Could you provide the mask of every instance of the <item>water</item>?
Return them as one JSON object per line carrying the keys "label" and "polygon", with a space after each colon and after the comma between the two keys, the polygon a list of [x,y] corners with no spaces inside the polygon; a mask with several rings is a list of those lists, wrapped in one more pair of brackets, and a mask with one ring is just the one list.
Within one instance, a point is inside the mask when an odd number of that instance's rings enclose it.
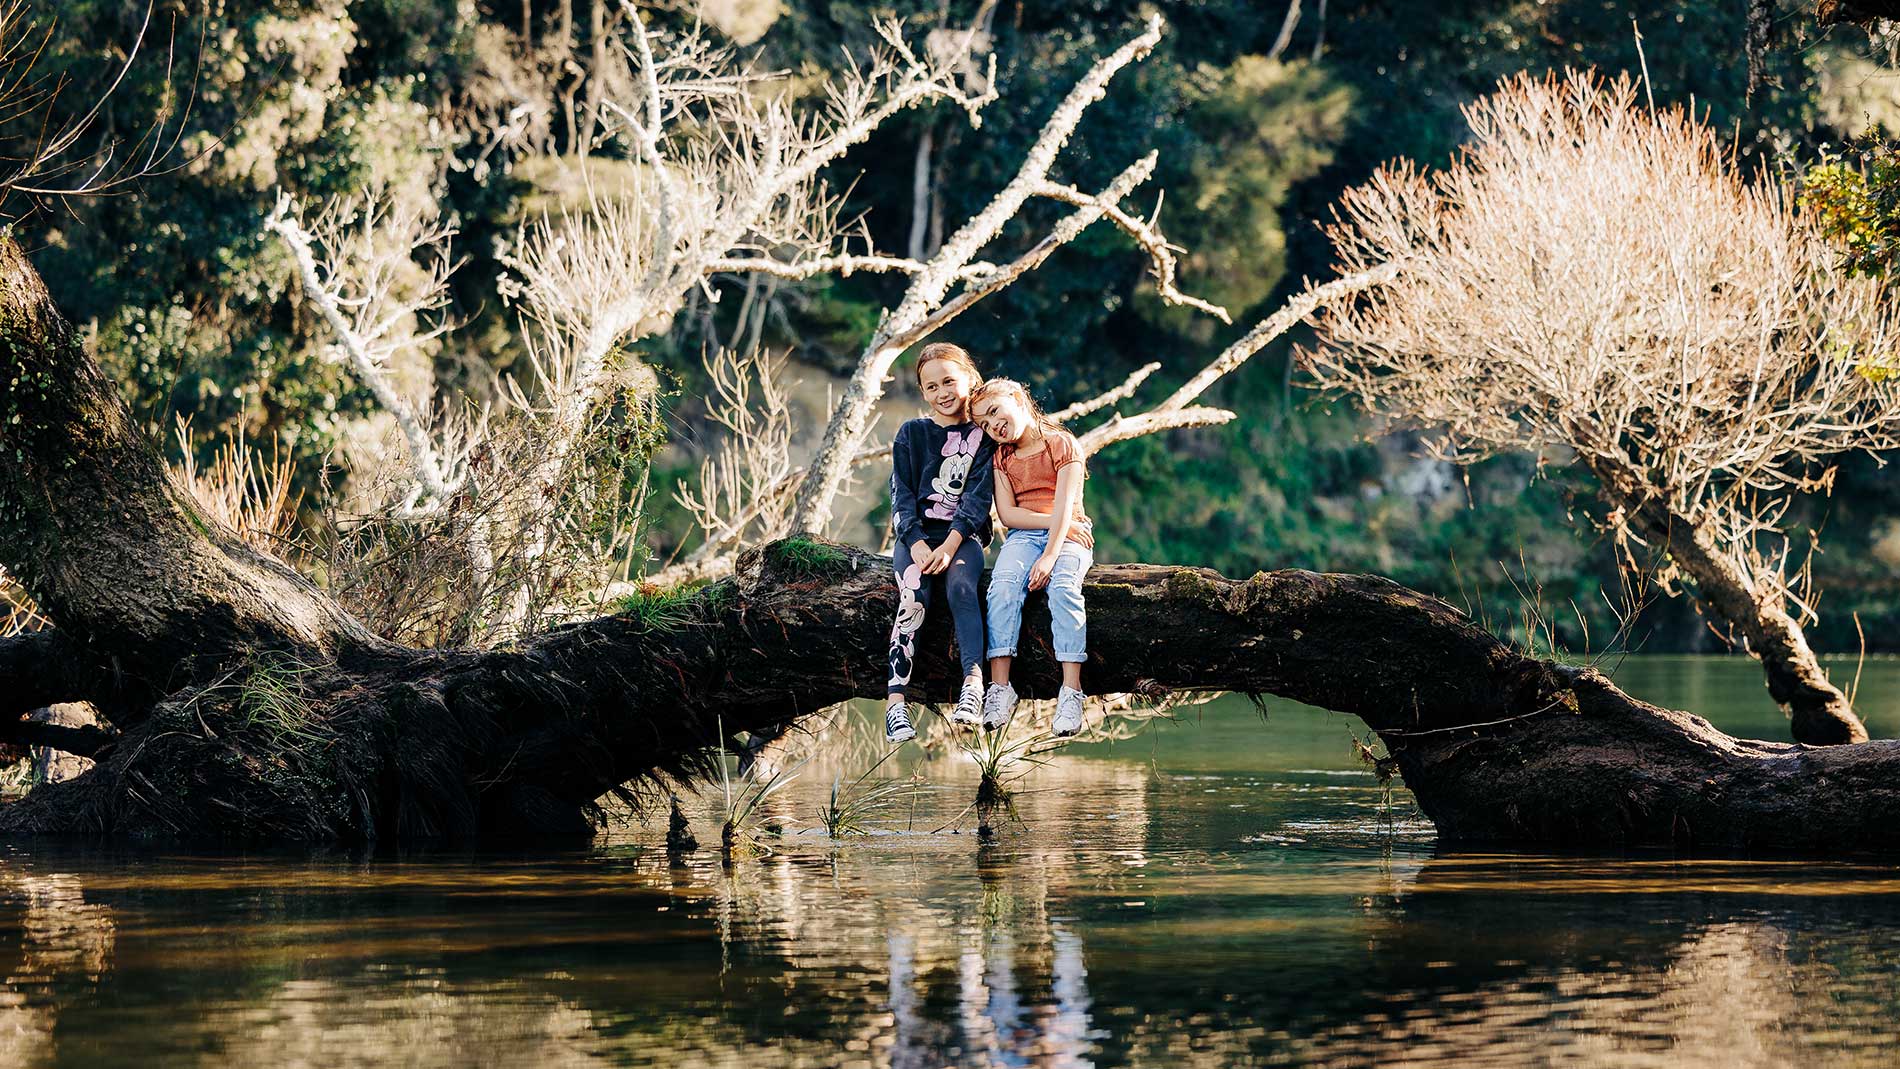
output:
{"label": "water", "polygon": [[[768,854],[725,868],[706,849],[674,866],[659,845],[664,820],[625,826],[591,848],[527,853],[201,854],[29,845],[0,847],[0,1066],[474,1064],[713,1066],[1450,1065],[1892,1065],[1900,1005],[1900,878],[1881,861],[1440,852],[1401,788],[1390,799],[1350,754],[1355,720],[1274,704],[1268,721],[1238,699],[1217,701],[1137,739],[1065,753],[1018,785],[1017,817],[986,842],[970,830],[932,832],[966,808],[975,778],[961,757],[922,764],[919,797],[884,816],[889,832],[833,844],[811,826],[835,769],[811,764],[767,808],[799,821]],[[1621,665],[1618,679],[1639,695],[1706,713],[1731,730],[1779,739],[1786,730],[1747,662],[1645,657]],[[1876,735],[1895,734],[1900,661],[1868,662],[1861,692]],[[694,808],[701,840],[716,838],[703,806]]]}

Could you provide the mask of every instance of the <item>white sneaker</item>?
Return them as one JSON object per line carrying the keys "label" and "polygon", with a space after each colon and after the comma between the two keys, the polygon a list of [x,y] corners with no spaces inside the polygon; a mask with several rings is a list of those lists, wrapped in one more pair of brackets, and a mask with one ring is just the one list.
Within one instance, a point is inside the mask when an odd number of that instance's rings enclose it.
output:
{"label": "white sneaker", "polygon": [[1080,690],[1063,686],[1059,692],[1057,708],[1052,721],[1052,729],[1056,736],[1072,736],[1078,733],[1083,725],[1084,704],[1085,694]]}
{"label": "white sneaker", "polygon": [[982,726],[988,729],[1000,729],[1009,722],[1017,699],[1017,691],[1008,683],[992,683],[983,698]]}
{"label": "white sneaker", "polygon": [[886,727],[886,742],[899,743],[915,738],[916,733],[908,716],[906,705],[901,702],[887,706]]}
{"label": "white sneaker", "polygon": [[985,701],[983,685],[979,677],[966,677],[963,682],[958,700],[951,718],[954,723],[967,726],[973,726],[983,722]]}

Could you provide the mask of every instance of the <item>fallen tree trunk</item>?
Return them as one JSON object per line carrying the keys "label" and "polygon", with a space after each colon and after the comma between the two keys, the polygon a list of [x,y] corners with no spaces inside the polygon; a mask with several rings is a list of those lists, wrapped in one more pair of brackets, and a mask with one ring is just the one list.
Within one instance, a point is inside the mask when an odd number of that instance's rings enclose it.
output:
{"label": "fallen tree trunk", "polygon": [[[92,832],[317,841],[591,831],[594,800],[626,784],[705,773],[732,732],[775,729],[848,698],[882,694],[895,596],[887,558],[813,541],[776,542],[742,556],[734,576],[704,588],[670,613],[614,615],[552,631],[516,651],[418,651],[378,640],[313,585],[208,520],[174,483],[15,245],[0,241],[0,557],[59,630],[0,643],[0,694],[95,702],[116,731],[67,740],[95,755],[95,769],[0,810],[0,834]],[[1270,693],[1357,716],[1381,735],[1418,801],[1447,839],[1781,847],[1803,849],[1900,848],[1900,742],[1819,748],[1732,740],[1698,718],[1637,703],[1596,675],[1521,656],[1445,604],[1379,578],[1280,571],[1235,582],[1200,569],[1129,564],[1093,569],[1087,593],[1093,623],[1086,681],[1096,693],[1216,690]],[[1040,595],[1013,675],[1027,695],[1052,695],[1057,679]],[[920,639],[914,686],[947,700],[955,685],[946,620],[931,619]]]}
{"label": "fallen tree trunk", "polygon": [[[827,543],[779,542],[746,555],[738,576],[704,590],[667,626],[611,616],[561,630],[516,653],[417,654],[403,664],[368,673],[310,667],[301,717],[288,741],[240,724],[242,703],[210,692],[170,703],[102,755],[99,769],[69,784],[49,785],[0,815],[0,830],[259,835],[304,839],[586,831],[593,800],[622,784],[663,773],[691,775],[725,732],[776,727],[847,698],[881,694],[894,592],[886,559]],[[1236,582],[1196,568],[1109,564],[1090,573],[1091,658],[1084,675],[1096,692],[1208,689],[1268,693],[1356,715],[1380,735],[1419,803],[1446,839],[1816,849],[1900,848],[1900,742],[1821,748],[1730,739],[1696,716],[1653,708],[1624,695],[1598,674],[1521,656],[1447,605],[1380,578],[1279,571]],[[948,700],[957,682],[946,620],[933,617],[919,641],[918,686]],[[1058,676],[1045,623],[1034,623],[1014,673],[1027,695],[1053,695]],[[1045,621],[1038,595],[1026,616]]]}

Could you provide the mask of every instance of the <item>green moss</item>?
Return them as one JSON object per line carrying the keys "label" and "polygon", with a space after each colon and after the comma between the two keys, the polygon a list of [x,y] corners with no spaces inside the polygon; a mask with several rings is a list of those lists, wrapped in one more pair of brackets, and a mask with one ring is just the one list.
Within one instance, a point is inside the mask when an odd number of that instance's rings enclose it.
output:
{"label": "green moss", "polygon": [[188,494],[173,494],[173,499],[189,522],[206,538],[210,539],[214,537],[214,533],[209,521],[202,513],[197,505]]}
{"label": "green moss", "polygon": [[1211,582],[1196,570],[1183,568],[1171,575],[1167,582],[1168,593],[1172,597],[1190,601],[1212,608],[1220,608],[1225,591],[1221,586]]}
{"label": "green moss", "polygon": [[842,548],[835,545],[806,538],[788,538],[773,544],[767,548],[769,562],[777,569],[796,575],[820,575],[840,571],[851,559]]}
{"label": "green moss", "polygon": [[725,579],[705,585],[699,590],[697,602],[704,613],[711,613],[724,609],[734,601],[737,593],[737,585],[732,579]]}

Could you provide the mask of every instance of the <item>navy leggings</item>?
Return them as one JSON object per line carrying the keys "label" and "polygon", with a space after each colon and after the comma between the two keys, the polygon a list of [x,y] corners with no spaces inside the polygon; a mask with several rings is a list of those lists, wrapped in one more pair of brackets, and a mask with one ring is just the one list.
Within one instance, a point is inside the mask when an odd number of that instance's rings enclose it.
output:
{"label": "navy leggings", "polygon": [[984,546],[972,539],[964,539],[944,572],[930,576],[923,575],[911,556],[910,547],[900,544],[894,547],[893,562],[899,597],[898,607],[891,635],[889,657],[891,671],[887,693],[902,695],[913,673],[916,636],[937,591],[941,590],[951,610],[955,626],[956,643],[964,675],[980,665],[986,643],[984,618],[979,601],[979,587],[984,565]]}

